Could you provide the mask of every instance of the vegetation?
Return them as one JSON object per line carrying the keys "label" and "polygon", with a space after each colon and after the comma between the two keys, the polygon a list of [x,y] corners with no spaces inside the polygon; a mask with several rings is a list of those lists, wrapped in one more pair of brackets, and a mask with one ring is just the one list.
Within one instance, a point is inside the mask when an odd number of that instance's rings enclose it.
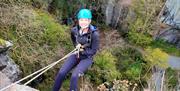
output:
{"label": "vegetation", "polygon": [[153,42],[149,45],[153,48],[159,48],[163,51],[171,55],[180,56],[180,49],[176,48],[175,46],[169,43],[165,42],[162,40],[157,40],[155,41],[151,41]]}
{"label": "vegetation", "polygon": [[[23,6],[14,5],[10,6],[8,3],[7,6],[9,5],[9,7],[5,9],[6,13],[3,13],[2,17],[4,18],[3,22],[1,22],[0,30],[1,28],[0,34],[1,38],[8,40],[11,40],[13,43],[13,47],[10,53],[11,58],[19,65],[22,71],[22,77],[23,77],[30,74],[35,71],[49,64],[63,56],[64,54],[69,52],[72,48],[72,44],[70,40],[69,31],[69,27],[67,26],[61,25],[54,19],[52,15],[48,14],[48,12],[40,10],[29,8],[22,5]],[[48,74],[44,74],[41,78],[41,80],[36,80],[29,85],[31,85],[36,87],[43,91],[46,91],[43,89],[50,89],[52,85],[46,85],[52,83],[53,85],[55,75],[58,70],[59,66],[56,66],[53,71],[48,72]],[[36,85],[41,82],[43,83],[40,85]],[[14,8],[17,7],[16,11],[12,8]],[[4,8],[0,8],[2,11]]]}
{"label": "vegetation", "polygon": [[[150,78],[152,74],[152,67],[157,66],[166,69],[166,74],[165,78],[168,79],[165,83],[169,88],[176,86],[177,82],[176,76],[177,72],[169,68],[168,67],[168,55],[173,55],[180,56],[180,51],[174,46],[161,40],[153,40],[153,32],[157,31],[156,27],[159,25],[155,23],[163,3],[164,5],[164,0],[159,0],[155,1],[149,0],[132,0],[132,4],[129,10],[126,20],[128,24],[128,29],[127,36],[123,37],[128,42],[124,44],[126,45],[120,44],[115,45],[122,45],[124,46],[102,49],[101,49],[94,58],[94,64],[90,69],[85,76],[85,79],[88,79],[90,86],[93,82],[93,87],[97,88],[98,86],[107,88],[112,88],[119,91],[126,91],[136,89],[135,91],[141,90],[146,87]],[[94,3],[94,0],[81,0],[77,1],[69,0],[71,1],[63,0],[45,0],[4,0],[1,2],[0,11],[1,15],[0,16],[0,46],[5,44],[3,39],[12,41],[14,45],[10,51],[10,55],[13,60],[19,65],[22,71],[22,77],[23,77],[55,61],[60,58],[73,49],[69,33],[70,27],[67,23],[68,26],[62,24],[63,19],[75,18],[75,15],[81,6],[86,7],[93,7],[97,8],[97,4]],[[54,70],[49,71],[28,85],[30,85],[42,91],[51,91],[55,76],[58,71],[61,63],[53,68]],[[96,17],[93,23],[99,26],[103,31],[100,31],[101,34],[108,31],[112,29],[104,23],[102,18],[102,11],[97,9],[98,13],[95,12]],[[70,76],[69,74],[63,85],[62,91],[66,91],[69,87],[69,80]],[[102,1],[98,1],[99,4]],[[134,15],[132,18],[132,12]],[[120,39],[116,39],[117,42]]]}
{"label": "vegetation", "polygon": [[1,39],[0,40],[0,46],[5,46],[5,40]]}
{"label": "vegetation", "polygon": [[174,70],[170,68],[167,69],[166,77],[167,81],[165,85],[167,88],[171,88],[171,89],[175,87],[178,82],[178,80],[176,76],[177,76],[177,72]]}
{"label": "vegetation", "polygon": [[155,49],[147,48],[146,50],[147,54],[146,54],[144,59],[148,60],[146,61],[149,62],[150,65],[155,65],[162,68],[167,68],[168,66],[168,54],[164,52],[157,48]]}
{"label": "vegetation", "polygon": [[97,84],[97,85],[102,83],[106,81],[113,81],[115,79],[121,78],[121,73],[119,73],[115,65],[117,61],[116,57],[115,57],[109,52],[105,50],[97,54],[97,56],[95,57],[93,66],[91,70],[88,74],[90,77],[91,75],[91,81],[92,79],[93,83]]}

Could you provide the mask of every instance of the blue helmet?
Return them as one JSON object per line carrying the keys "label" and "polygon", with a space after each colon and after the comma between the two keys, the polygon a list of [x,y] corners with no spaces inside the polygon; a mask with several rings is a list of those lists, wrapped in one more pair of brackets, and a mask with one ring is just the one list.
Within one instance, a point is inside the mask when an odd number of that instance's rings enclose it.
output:
{"label": "blue helmet", "polygon": [[92,19],[92,14],[90,10],[88,9],[81,9],[78,13],[77,18],[78,16],[78,20],[82,18],[91,19]]}

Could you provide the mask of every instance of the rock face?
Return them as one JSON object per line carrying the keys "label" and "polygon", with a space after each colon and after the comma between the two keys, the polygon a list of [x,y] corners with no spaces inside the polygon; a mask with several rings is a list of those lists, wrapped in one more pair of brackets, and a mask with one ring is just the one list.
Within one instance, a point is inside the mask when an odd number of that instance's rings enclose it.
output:
{"label": "rock face", "polygon": [[180,47],[180,30],[179,30],[172,28],[169,28],[165,29],[159,32],[158,36],[155,38],[160,39],[162,39],[170,43],[176,45],[179,49]]}
{"label": "rock face", "polygon": [[17,84],[7,90],[8,91],[40,91],[33,88],[26,86]]}
{"label": "rock face", "polygon": [[7,40],[6,42],[6,46],[0,48],[1,49],[0,56],[0,69],[1,67],[0,71],[6,75],[10,80],[12,82],[16,81],[17,79],[18,81],[18,78],[21,72],[18,66],[19,65],[16,65],[12,59],[8,56],[6,51],[13,45],[9,42]]}
{"label": "rock face", "polygon": [[[0,90],[6,86],[18,80],[19,78],[19,74],[20,76],[21,72],[18,65],[16,65],[12,59],[8,56],[7,51],[12,45],[10,42],[6,41],[5,40],[5,45],[0,45]],[[15,85],[11,87],[4,91],[39,91],[37,90],[36,90],[27,86],[16,84]]]}
{"label": "rock face", "polygon": [[163,15],[162,13],[160,20],[161,18],[161,22],[169,26],[168,27],[168,28],[163,29],[158,33],[157,37],[158,39],[162,39],[170,43],[175,44],[179,49],[180,47],[180,4],[179,6],[180,0],[167,0],[165,4],[165,7],[163,9]]}
{"label": "rock face", "polygon": [[[170,27],[162,29],[161,30],[156,36],[156,39],[162,39],[177,46],[179,49],[180,47],[180,4],[179,6],[180,0],[167,0],[165,4],[165,8],[163,8],[163,12],[160,19],[162,20],[160,21]],[[126,17],[128,13],[128,7],[131,3],[131,0],[103,0],[101,6],[103,14],[104,12],[106,25],[110,25],[111,27],[116,28],[123,23],[123,21]]]}
{"label": "rock face", "polygon": [[21,72],[19,68],[12,60],[6,53],[2,53],[4,54],[0,54],[0,65],[3,65],[0,67],[5,67],[0,71],[3,73],[13,82],[18,79],[19,76]]}
{"label": "rock face", "polygon": [[[153,70],[153,74],[151,78],[148,83],[150,83],[148,85],[150,90],[148,91],[155,91],[153,90],[157,91],[161,91],[162,80],[163,78],[163,74],[165,71],[166,70],[158,67],[154,67]],[[176,91],[180,91],[180,87],[179,89],[180,85],[180,76],[179,78],[180,74],[180,57],[173,56],[169,55],[168,63],[170,68],[174,69],[175,70],[178,72],[177,79],[178,77],[178,82],[176,87]],[[150,88],[154,88],[155,89],[152,89]],[[165,88],[164,86],[163,88]],[[155,85],[155,88],[154,87]]]}
{"label": "rock face", "polygon": [[11,81],[4,73],[0,72],[0,89],[12,83],[11,82]]}
{"label": "rock face", "polygon": [[131,0],[103,0],[103,3],[101,7],[102,7],[103,12],[105,16],[105,20],[106,24],[111,26],[115,28],[116,26],[117,28],[118,23],[121,23],[126,16],[128,12],[128,8],[127,7],[131,4]]}
{"label": "rock face", "polygon": [[[15,85],[3,91],[38,91],[38,90],[31,88],[27,86],[16,84]],[[12,83],[11,82],[11,81],[4,73],[0,72],[0,90],[4,87]]]}
{"label": "rock face", "polygon": [[165,6],[163,10],[164,10],[163,13],[162,18],[161,16],[161,20],[162,22],[172,26],[175,28],[180,29],[180,6],[179,5],[180,1],[178,0],[167,0],[165,4]]}

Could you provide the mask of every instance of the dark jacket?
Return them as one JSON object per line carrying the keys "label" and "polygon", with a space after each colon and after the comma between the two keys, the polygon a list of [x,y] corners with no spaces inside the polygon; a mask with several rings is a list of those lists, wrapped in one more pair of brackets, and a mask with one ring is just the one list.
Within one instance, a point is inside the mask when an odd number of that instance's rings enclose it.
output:
{"label": "dark jacket", "polygon": [[99,48],[99,34],[96,27],[92,25],[91,26],[90,24],[88,33],[80,35],[79,30],[80,30],[79,26],[73,27],[71,30],[71,38],[74,46],[76,46],[79,42],[81,45],[85,45],[87,47],[85,47],[83,52],[80,52],[80,56],[87,57],[93,57],[94,53],[95,55],[96,53]]}

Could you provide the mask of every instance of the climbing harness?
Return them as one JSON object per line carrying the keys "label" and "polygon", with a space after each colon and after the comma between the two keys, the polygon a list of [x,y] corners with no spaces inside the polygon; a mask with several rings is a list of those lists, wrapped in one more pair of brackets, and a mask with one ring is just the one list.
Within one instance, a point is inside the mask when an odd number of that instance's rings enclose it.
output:
{"label": "climbing harness", "polygon": [[17,84],[33,76],[36,76],[34,77],[25,83],[23,84],[25,85],[29,84],[29,83],[41,75],[47,71],[51,68],[53,67],[61,61],[65,59],[73,54],[75,54],[73,53],[77,51],[78,52],[78,56],[79,54],[80,48],[75,48],[75,49],[66,55],[62,58],[55,62],[51,63],[52,64],[45,66],[47,67],[42,68],[39,70],[21,79],[5,87],[1,89],[0,90],[1,91],[3,91],[15,85],[16,84]]}

